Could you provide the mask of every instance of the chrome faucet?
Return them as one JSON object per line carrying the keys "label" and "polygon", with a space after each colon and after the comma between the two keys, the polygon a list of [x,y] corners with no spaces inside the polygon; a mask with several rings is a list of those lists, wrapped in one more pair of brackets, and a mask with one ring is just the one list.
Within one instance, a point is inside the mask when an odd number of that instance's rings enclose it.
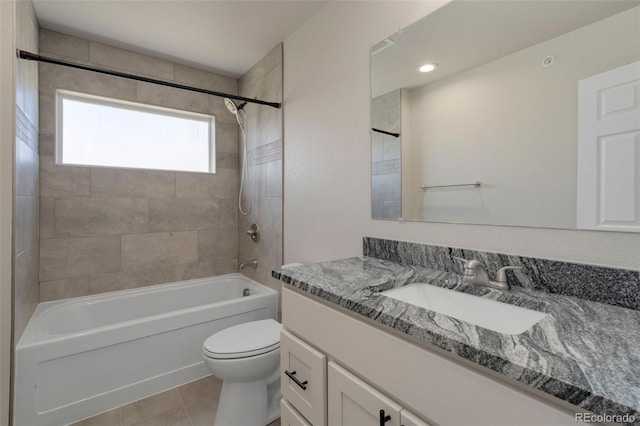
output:
{"label": "chrome faucet", "polygon": [[239,270],[241,271],[245,269],[246,267],[250,267],[257,268],[257,260],[253,259],[255,260],[253,260],[242,262],[239,265]]}
{"label": "chrome faucet", "polygon": [[507,280],[506,275],[506,270],[519,270],[524,268],[518,266],[506,266],[498,270],[495,280],[491,280],[485,268],[480,261],[474,259],[472,260],[467,260],[462,258],[452,257],[457,260],[464,262],[464,282],[496,289],[506,290],[510,290],[511,287]]}

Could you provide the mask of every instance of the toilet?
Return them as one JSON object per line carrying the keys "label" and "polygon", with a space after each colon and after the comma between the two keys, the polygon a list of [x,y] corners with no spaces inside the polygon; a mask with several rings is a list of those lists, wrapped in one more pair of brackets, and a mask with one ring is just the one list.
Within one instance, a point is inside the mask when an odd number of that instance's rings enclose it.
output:
{"label": "toilet", "polygon": [[221,379],[223,383],[214,424],[216,426],[264,426],[280,417],[279,409],[280,391],[280,338],[281,324],[272,319],[249,322],[230,327],[214,334],[203,342],[203,355],[207,366],[213,375]]}

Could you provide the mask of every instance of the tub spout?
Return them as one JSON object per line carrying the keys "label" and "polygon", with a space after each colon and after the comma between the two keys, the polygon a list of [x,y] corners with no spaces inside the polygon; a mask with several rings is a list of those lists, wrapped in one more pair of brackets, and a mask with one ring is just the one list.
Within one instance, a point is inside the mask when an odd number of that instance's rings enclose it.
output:
{"label": "tub spout", "polygon": [[250,267],[257,268],[257,260],[252,260],[248,261],[242,262],[239,264],[239,270],[241,271],[245,269],[246,267]]}

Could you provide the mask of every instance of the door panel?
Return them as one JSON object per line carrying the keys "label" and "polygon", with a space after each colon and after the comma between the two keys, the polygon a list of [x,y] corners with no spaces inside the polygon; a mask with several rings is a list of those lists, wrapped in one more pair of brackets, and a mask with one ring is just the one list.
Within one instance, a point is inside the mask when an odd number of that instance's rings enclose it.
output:
{"label": "door panel", "polygon": [[578,156],[577,201],[577,228],[582,229],[593,229],[615,231],[640,232],[640,62],[635,62],[579,81],[579,133]]}

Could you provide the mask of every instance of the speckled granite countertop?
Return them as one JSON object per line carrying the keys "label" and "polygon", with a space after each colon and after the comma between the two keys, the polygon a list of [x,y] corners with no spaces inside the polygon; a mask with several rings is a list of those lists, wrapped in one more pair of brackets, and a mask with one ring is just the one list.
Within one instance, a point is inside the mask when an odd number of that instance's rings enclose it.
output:
{"label": "speckled granite countertop", "polygon": [[[403,265],[371,257],[360,257],[274,270],[273,276],[288,284],[411,336],[418,340],[437,347],[594,413],[606,415],[634,415],[635,421],[626,424],[640,424],[640,311],[518,287],[506,292],[463,283],[463,275],[420,267]],[[541,311],[550,314],[524,333],[517,335],[501,334],[425,309],[383,296],[379,292],[415,282],[423,282]]]}

